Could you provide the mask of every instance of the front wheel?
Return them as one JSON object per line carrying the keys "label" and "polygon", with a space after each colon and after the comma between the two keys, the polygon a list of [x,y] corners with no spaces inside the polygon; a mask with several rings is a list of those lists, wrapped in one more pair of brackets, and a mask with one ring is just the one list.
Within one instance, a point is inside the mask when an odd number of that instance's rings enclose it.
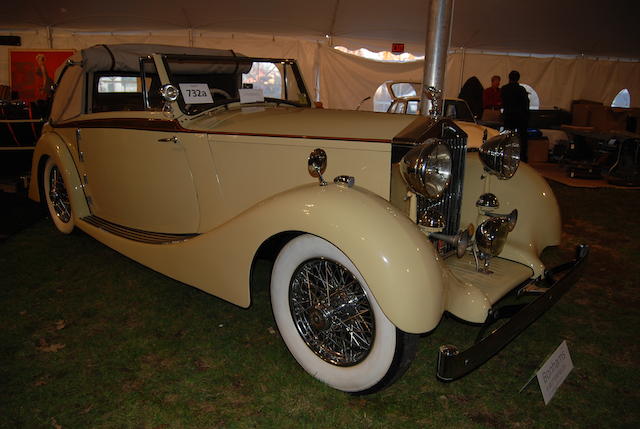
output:
{"label": "front wheel", "polygon": [[69,234],[73,231],[74,225],[73,213],[67,189],[61,172],[58,166],[52,158],[48,158],[44,168],[42,185],[44,192],[44,196],[48,210],[54,224],[59,231],[65,234]]}
{"label": "front wheel", "polygon": [[274,264],[271,285],[271,297],[274,316],[281,335],[290,352],[302,367],[312,376],[334,388],[347,392],[361,394],[372,393],[390,385],[405,372],[414,356],[418,337],[399,330],[385,316],[362,276],[346,255],[330,243],[316,236],[304,234],[294,239],[283,248]]}

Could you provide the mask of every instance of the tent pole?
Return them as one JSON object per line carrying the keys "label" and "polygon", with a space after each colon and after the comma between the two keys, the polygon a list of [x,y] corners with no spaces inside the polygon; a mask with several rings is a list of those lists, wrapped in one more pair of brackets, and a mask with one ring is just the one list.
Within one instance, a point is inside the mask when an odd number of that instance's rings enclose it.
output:
{"label": "tent pole", "polygon": [[461,60],[460,72],[459,81],[459,90],[457,91],[460,91],[463,85],[464,74],[465,62],[465,56],[466,52],[464,47],[460,49],[462,50]]}
{"label": "tent pole", "polygon": [[53,49],[53,32],[51,26],[48,26],[46,27],[47,31],[48,49]]}
{"label": "tent pole", "polygon": [[[422,86],[420,109],[422,115],[438,117],[442,115],[443,104],[441,101],[444,88],[444,79],[448,47],[449,46],[452,14],[453,4],[453,0],[431,0],[430,4],[429,15],[427,19],[427,33],[425,45],[425,62]],[[435,88],[435,91],[430,91],[429,88]]]}

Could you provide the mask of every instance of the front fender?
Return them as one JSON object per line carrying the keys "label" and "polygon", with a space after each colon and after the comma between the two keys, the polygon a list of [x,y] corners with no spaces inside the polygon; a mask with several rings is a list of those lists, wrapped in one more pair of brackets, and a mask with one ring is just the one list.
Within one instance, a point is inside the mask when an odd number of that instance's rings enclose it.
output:
{"label": "front fender", "polygon": [[65,142],[55,133],[49,132],[44,134],[38,141],[33,154],[31,176],[32,180],[30,181],[28,194],[29,198],[40,203],[42,177],[41,177],[44,167],[44,163],[47,158],[53,158],[62,174],[73,209],[74,221],[91,214],[85,197],[83,187],[76,167],[72,156]]}
{"label": "front fender", "polygon": [[467,154],[461,226],[471,223],[478,225],[478,210],[475,205],[477,199],[483,192],[490,192],[496,195],[500,204],[497,213],[509,213],[514,209],[518,209],[518,221],[514,230],[510,233],[501,257],[522,263],[532,268],[534,272],[533,277],[538,277],[544,273],[544,265],[538,257],[545,247],[560,244],[561,234],[561,217],[558,203],[553,192],[544,178],[526,163],[521,163],[516,173],[511,179],[501,180],[485,173],[477,152]]}
{"label": "front fender", "polygon": [[79,226],[91,235],[124,254],[160,272],[246,308],[250,303],[249,277],[254,256],[261,245],[271,237],[285,231],[297,231],[313,234],[329,241],[348,256],[361,273],[386,316],[399,328],[409,333],[422,333],[435,328],[441,318],[444,307],[443,271],[440,261],[428,239],[419,231],[417,226],[384,199],[362,188],[331,184],[323,187],[310,183],[276,195],[254,206],[228,222],[206,233],[183,242],[163,245],[153,245],[135,242],[112,235],[83,222]]}
{"label": "front fender", "polygon": [[386,200],[362,188],[333,185],[323,187],[313,184],[280,195],[258,209],[270,218],[269,235],[289,228],[317,235],[338,247],[354,264],[363,276],[386,316],[398,327],[406,332],[421,333],[435,328],[441,318],[444,307],[444,280],[439,258],[430,242],[414,223]]}

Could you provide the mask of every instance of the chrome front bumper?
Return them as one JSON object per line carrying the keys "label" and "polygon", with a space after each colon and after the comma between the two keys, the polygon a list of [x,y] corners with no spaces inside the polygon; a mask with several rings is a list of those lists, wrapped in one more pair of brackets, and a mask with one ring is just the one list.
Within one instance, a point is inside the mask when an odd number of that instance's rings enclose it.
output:
{"label": "chrome front bumper", "polygon": [[[492,357],[514,339],[557,301],[573,284],[581,272],[589,252],[589,247],[585,245],[579,245],[576,249],[576,259],[546,271],[542,280],[552,284],[547,287],[538,287],[534,289],[542,294],[529,304],[494,306],[491,310],[483,326],[481,333],[487,329],[498,319],[510,317],[510,320],[483,338],[479,338],[472,346],[462,352],[452,345],[444,345],[440,347],[437,366],[437,377],[442,381],[452,381],[461,377],[474,370]],[[525,291],[524,286],[521,290]]]}

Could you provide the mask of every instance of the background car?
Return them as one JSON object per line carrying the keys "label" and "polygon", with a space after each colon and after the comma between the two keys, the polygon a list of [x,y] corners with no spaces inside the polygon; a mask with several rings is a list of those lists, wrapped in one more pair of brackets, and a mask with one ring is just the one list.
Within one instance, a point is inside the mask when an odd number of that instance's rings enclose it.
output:
{"label": "background car", "polygon": [[[479,124],[473,114],[466,101],[456,98],[444,98],[443,115],[445,117],[454,120],[457,125],[464,130],[468,137],[467,147],[472,148],[479,148],[482,144],[484,139],[493,137],[499,134],[496,129]],[[422,84],[417,82],[387,81],[385,85],[391,101],[387,109],[387,113],[393,113],[417,115],[420,114],[420,94],[422,90]]]}

